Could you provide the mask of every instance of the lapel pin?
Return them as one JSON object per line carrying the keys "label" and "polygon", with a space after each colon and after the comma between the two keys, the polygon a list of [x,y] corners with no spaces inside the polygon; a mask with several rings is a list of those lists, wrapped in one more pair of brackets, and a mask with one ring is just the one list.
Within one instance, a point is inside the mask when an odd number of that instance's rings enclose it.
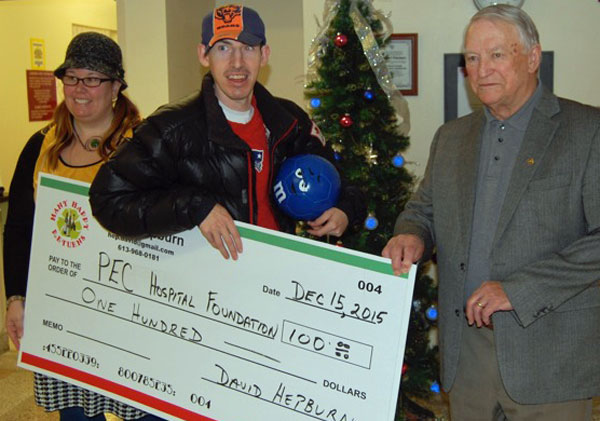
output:
{"label": "lapel pin", "polygon": [[530,166],[534,165],[535,161],[534,158],[528,158],[526,162],[528,163],[526,164]]}

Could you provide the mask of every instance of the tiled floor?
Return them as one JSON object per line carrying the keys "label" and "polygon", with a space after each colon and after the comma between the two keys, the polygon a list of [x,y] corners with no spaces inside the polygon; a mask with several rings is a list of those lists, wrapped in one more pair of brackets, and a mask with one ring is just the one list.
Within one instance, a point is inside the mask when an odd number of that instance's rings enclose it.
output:
{"label": "tiled floor", "polygon": [[10,351],[0,355],[0,420],[7,421],[35,421],[58,420],[58,414],[49,414],[44,411],[35,405],[33,395],[33,377],[32,373],[26,370],[16,367],[16,352]]}
{"label": "tiled floor", "polygon": [[[5,421],[57,421],[59,418],[57,413],[47,413],[35,405],[33,395],[33,377],[32,373],[26,370],[16,367],[16,360],[17,354],[13,350],[0,354],[0,420]],[[443,395],[439,395],[434,402],[428,402],[426,406],[436,412],[437,420],[442,421],[449,421],[447,409],[447,401]],[[593,421],[600,421],[600,398],[595,399]],[[110,421],[118,420],[118,418],[112,418]]]}

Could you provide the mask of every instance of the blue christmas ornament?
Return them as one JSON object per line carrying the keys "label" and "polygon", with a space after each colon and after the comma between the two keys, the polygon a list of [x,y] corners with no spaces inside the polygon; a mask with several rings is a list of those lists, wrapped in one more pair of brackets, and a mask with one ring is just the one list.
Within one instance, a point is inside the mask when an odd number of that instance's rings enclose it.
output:
{"label": "blue christmas ornament", "polygon": [[364,222],[365,228],[369,230],[373,230],[377,228],[378,224],[378,222],[377,218],[373,215],[368,215]]}
{"label": "blue christmas ornament", "polygon": [[433,321],[437,320],[438,316],[438,311],[436,307],[437,306],[432,305],[426,310],[425,314],[428,320]]}
{"label": "blue christmas ornament", "polygon": [[319,108],[321,106],[321,102],[320,98],[312,98],[310,101],[310,106],[313,108]]}
{"label": "blue christmas ornament", "polygon": [[336,161],[340,161],[342,158],[341,154],[337,153],[339,152],[334,152],[334,158]]}
{"label": "blue christmas ornament", "polygon": [[405,161],[402,155],[398,154],[393,157],[392,162],[395,167],[399,168],[403,166]]}
{"label": "blue christmas ornament", "polygon": [[440,393],[440,385],[436,382],[438,381],[434,381],[431,385],[430,388],[431,391],[435,393]]}
{"label": "blue christmas ornament", "polygon": [[368,102],[370,102],[374,100],[375,96],[374,92],[370,89],[368,89],[364,91],[363,95],[364,99]]}
{"label": "blue christmas ornament", "polygon": [[336,205],[339,196],[341,185],[340,177],[334,165],[321,156],[309,154],[303,154],[286,159],[281,166],[273,185],[273,192],[280,209],[289,216],[297,220],[310,221],[315,219],[325,211]]}

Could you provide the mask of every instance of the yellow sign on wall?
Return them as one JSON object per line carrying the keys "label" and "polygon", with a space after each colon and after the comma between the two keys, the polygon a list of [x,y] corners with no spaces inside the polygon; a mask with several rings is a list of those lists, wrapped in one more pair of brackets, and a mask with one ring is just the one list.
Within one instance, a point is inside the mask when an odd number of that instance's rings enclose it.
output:
{"label": "yellow sign on wall", "polygon": [[31,70],[45,70],[46,57],[45,56],[45,41],[42,39],[38,39],[30,38],[30,44],[31,66]]}

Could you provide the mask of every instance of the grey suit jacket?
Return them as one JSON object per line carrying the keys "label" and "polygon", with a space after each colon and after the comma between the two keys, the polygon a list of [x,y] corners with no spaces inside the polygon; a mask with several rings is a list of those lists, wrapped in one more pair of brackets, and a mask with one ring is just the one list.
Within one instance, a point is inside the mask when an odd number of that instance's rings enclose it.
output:
{"label": "grey suit jacket", "polygon": [[[497,226],[492,249],[492,280],[500,281],[515,310],[508,312],[496,312],[493,317],[496,351],[502,378],[507,392],[516,402],[529,404],[567,401],[600,395],[600,230],[600,110],[560,98],[545,90],[541,100],[533,113],[514,167]],[[441,126],[435,135],[424,179],[396,223],[395,234],[406,233],[419,235],[426,244],[426,259],[436,247],[439,275],[439,328],[443,387],[448,391],[456,376],[464,317],[464,289],[479,158],[480,134],[486,120],[482,110]]]}

